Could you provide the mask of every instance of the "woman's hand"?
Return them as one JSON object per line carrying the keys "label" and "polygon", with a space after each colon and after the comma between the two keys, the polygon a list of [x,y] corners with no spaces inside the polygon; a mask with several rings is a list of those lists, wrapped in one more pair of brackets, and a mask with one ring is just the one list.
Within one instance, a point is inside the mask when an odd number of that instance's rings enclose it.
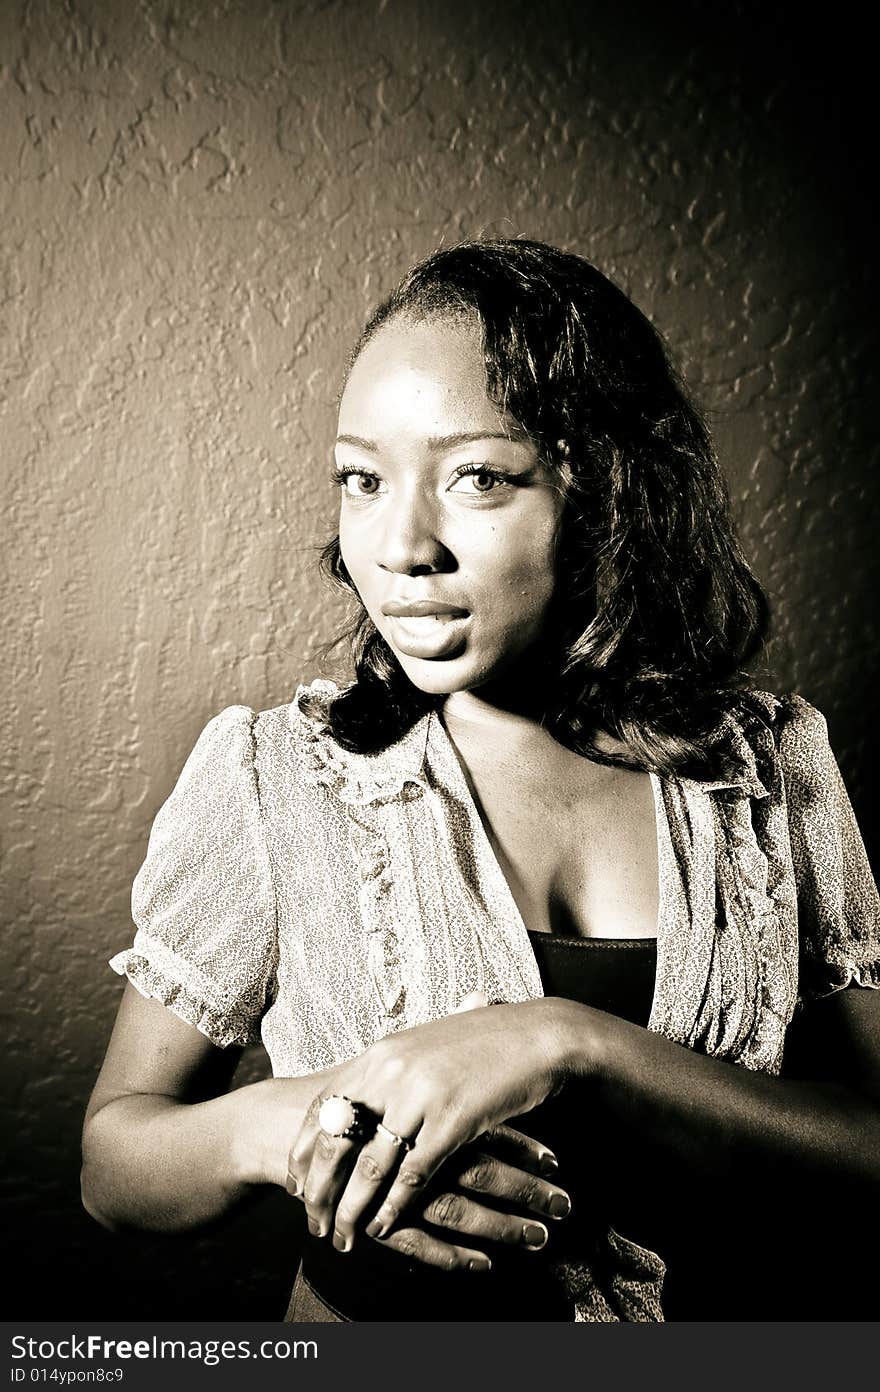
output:
{"label": "woman's hand", "polygon": [[420,1199],[442,1163],[460,1148],[511,1117],[523,1115],[547,1099],[561,1081],[564,1044],[554,1000],[543,999],[462,1012],[382,1039],[361,1055],[335,1070],[331,1092],[356,1102],[383,1125],[367,1138],[332,1136],[319,1127],[318,1115],[328,1091],[326,1087],[315,1097],[290,1154],[289,1171],[306,1206],[311,1233],[324,1236],[334,1229],[349,1243],[362,1217],[380,1205],[367,1230],[371,1236],[384,1237],[413,1203]]}
{"label": "woman's hand", "polygon": [[[500,1126],[452,1156],[438,1172],[417,1224],[393,1230],[382,1244],[423,1263],[445,1269],[489,1270],[493,1246],[504,1245],[526,1251],[540,1251],[548,1240],[548,1221],[554,1224],[571,1212],[569,1195],[554,1182],[558,1167],[555,1157],[540,1142],[509,1127]],[[332,1239],[337,1250],[350,1250],[355,1232],[346,1232],[338,1220]],[[479,1243],[479,1249],[450,1241],[433,1229],[447,1230]]]}

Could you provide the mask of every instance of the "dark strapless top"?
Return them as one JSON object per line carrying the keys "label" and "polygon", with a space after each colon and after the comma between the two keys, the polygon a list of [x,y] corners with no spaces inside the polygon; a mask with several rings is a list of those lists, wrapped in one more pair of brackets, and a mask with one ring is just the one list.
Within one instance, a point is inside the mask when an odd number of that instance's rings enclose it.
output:
{"label": "dark strapless top", "polygon": [[[550,1266],[569,1249],[583,1256],[611,1220],[601,1200],[605,1187],[604,1177],[589,1166],[589,1118],[565,1095],[510,1123],[553,1148],[560,1162],[560,1183],[572,1196],[572,1215],[559,1225],[550,1224],[551,1240],[539,1253],[522,1252],[505,1247],[492,1252],[493,1265],[490,1273],[444,1273],[414,1262],[365,1237],[347,1254],[336,1252],[329,1239],[307,1238],[303,1253],[303,1275],[320,1298],[346,1319],[358,1321],[399,1320],[573,1320],[573,1308]],[[649,1017],[656,973],[656,939],[581,939],[542,933],[529,933],[545,995],[568,998],[645,1026]],[[588,1185],[590,1202],[579,1203],[578,1189]]]}
{"label": "dark strapless top", "polygon": [[538,964],[544,994],[574,1000],[645,1026],[650,1014],[656,975],[656,939],[608,939],[564,937],[554,934],[530,932],[528,936]]}

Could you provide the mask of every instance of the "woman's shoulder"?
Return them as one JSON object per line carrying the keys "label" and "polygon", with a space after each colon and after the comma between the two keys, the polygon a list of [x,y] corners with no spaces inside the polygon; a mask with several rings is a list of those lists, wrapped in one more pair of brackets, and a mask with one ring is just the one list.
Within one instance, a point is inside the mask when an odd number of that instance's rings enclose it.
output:
{"label": "woman's shoulder", "polygon": [[226,706],[210,719],[202,730],[188,762],[224,763],[254,769],[259,777],[278,771],[286,776],[314,765],[320,754],[336,753],[337,747],[328,728],[327,709],[340,690],[336,683],[326,680],[318,680],[298,685],[291,699],[274,706],[259,708],[237,703]]}
{"label": "woman's shoulder", "polygon": [[828,751],[827,725],[822,713],[798,693],[791,691],[778,694],[757,688],[745,688],[734,692],[709,741],[708,759],[718,786],[738,785],[760,796],[775,784],[778,770],[793,762],[820,765]]}
{"label": "woman's shoulder", "polygon": [[298,685],[292,699],[271,707],[257,708],[241,703],[229,704],[208,720],[201,733],[197,744],[208,747],[248,742],[255,746],[264,738],[285,737],[285,744],[291,735],[305,733],[331,738],[326,720],[329,706],[342,689],[336,683],[327,679],[318,679]]}
{"label": "woman's shoulder", "polygon": [[421,718],[396,740],[378,749],[359,751],[339,742],[333,733],[330,711],[333,701],[347,689],[330,680],[321,678],[298,687],[292,701],[284,706],[261,712],[255,718],[256,744],[259,752],[268,747],[295,761],[299,772],[311,786],[322,786],[345,804],[365,804],[376,800],[385,801],[401,793],[408,784],[421,782],[423,777],[428,717]]}
{"label": "woman's shoulder", "polygon": [[763,730],[771,734],[777,744],[784,738],[825,739],[827,731],[826,719],[818,709],[797,692],[791,691],[778,694],[755,688],[749,688],[739,692],[731,711],[733,718],[737,720],[746,735]]}
{"label": "woman's shoulder", "polygon": [[227,705],[209,719],[201,730],[184,763],[179,778],[179,787],[193,789],[206,786],[258,781],[277,773],[288,778],[298,770],[315,765],[318,749],[331,752],[334,743],[326,727],[326,706],[339,691],[333,682],[316,681],[298,687],[292,699],[276,706],[260,709],[239,703]]}
{"label": "woman's shoulder", "polygon": [[365,804],[378,799],[384,801],[401,792],[408,783],[421,781],[425,756],[426,728],[423,719],[396,741],[372,752],[359,752],[340,743],[333,734],[329,707],[345,689],[332,680],[322,678],[298,686],[291,702],[256,712],[246,707],[230,707],[215,718],[227,730],[236,731],[247,727],[253,761],[261,788],[268,788],[273,780],[306,789],[324,789],[345,804]]}

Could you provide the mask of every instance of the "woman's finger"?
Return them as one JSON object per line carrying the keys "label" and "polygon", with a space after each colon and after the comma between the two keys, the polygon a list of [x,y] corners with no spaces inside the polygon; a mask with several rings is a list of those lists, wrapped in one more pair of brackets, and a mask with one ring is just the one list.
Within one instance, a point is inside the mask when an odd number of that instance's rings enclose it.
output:
{"label": "woman's finger", "polygon": [[317,1115],[322,1099],[320,1094],[313,1098],[303,1119],[300,1129],[291,1146],[288,1155],[286,1189],[292,1196],[302,1198],[306,1179],[310,1166],[315,1137],[317,1133]]}
{"label": "woman's finger", "polygon": [[477,1151],[461,1157],[453,1157],[451,1172],[455,1177],[455,1187],[472,1193],[481,1194],[499,1202],[508,1214],[530,1214],[557,1219],[565,1218],[571,1210],[570,1198],[562,1188],[516,1166],[508,1164],[491,1155]]}
{"label": "woman's finger", "polygon": [[320,1129],[315,1136],[311,1159],[303,1185],[301,1195],[307,1214],[309,1231],[314,1237],[325,1237],[331,1232],[333,1211],[338,1198],[358,1157],[360,1144],[358,1140],[332,1137]]}
{"label": "woman's finger", "polygon": [[503,1160],[522,1169],[553,1179],[558,1171],[558,1162],[554,1153],[540,1141],[509,1126],[501,1124],[484,1133],[475,1144]]}
{"label": "woman's finger", "polygon": [[363,1215],[383,1197],[397,1173],[403,1157],[413,1145],[408,1139],[394,1132],[381,1122],[374,1136],[361,1150],[354,1164],[337,1204],[334,1219],[333,1244],[339,1251],[348,1251],[353,1245],[357,1226]]}
{"label": "woman's finger", "polygon": [[[355,1134],[335,1134],[321,1126],[328,1099],[327,1095],[318,1095],[313,1101],[290,1155],[288,1167],[288,1190],[295,1183],[306,1209],[309,1231],[313,1236],[326,1237],[332,1229],[333,1214],[338,1198],[360,1153],[363,1137],[354,1125],[350,1128]],[[358,1128],[374,1125],[364,1109],[345,1098],[334,1095],[331,1100],[348,1104],[349,1111]]]}
{"label": "woman's finger", "polygon": [[457,1147],[458,1142],[450,1137],[448,1132],[432,1128],[426,1123],[419,1132],[414,1147],[404,1155],[392,1183],[375,1216],[365,1229],[371,1237],[384,1238],[416,1201],[421,1200],[429,1183],[443,1162]]}
{"label": "woman's finger", "polygon": [[525,1250],[541,1250],[548,1240],[548,1229],[544,1223],[489,1207],[470,1198],[461,1191],[446,1191],[433,1197],[423,1210],[423,1217],[432,1224],[487,1241],[521,1247]]}
{"label": "woman's finger", "polygon": [[406,1227],[394,1231],[382,1242],[382,1246],[390,1248],[411,1260],[446,1271],[460,1271],[485,1272],[491,1269],[491,1259],[483,1252],[456,1244],[451,1244],[420,1228]]}

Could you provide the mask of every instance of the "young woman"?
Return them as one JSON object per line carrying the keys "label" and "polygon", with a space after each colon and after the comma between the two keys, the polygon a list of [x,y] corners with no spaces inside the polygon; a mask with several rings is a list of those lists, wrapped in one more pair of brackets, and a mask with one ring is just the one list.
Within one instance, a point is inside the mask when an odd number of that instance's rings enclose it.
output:
{"label": "young woman", "polygon": [[[100,1222],[172,1229],[212,1220],[261,1184],[280,1184],[306,1204],[310,1233],[289,1319],[626,1319],[771,1317],[782,1309],[776,1285],[839,1213],[873,1209],[880,1166],[880,997],[880,917],[877,895],[821,716],[803,700],[747,690],[740,673],[763,639],[765,602],[737,544],[707,431],[677,383],[655,330],[620,292],[583,260],[534,242],[462,244],[419,265],[372,318],[354,351],[340,406],[335,476],[342,493],[339,534],[325,554],[330,573],[358,599],[352,685],[301,688],[293,704],[259,714],[234,706],[208,724],[157,820],[134,891],[135,945],[112,962],[130,981],[84,1127],[83,1200]],[[272,1080],[228,1091],[239,1049],[262,1038],[274,1066]]]}

